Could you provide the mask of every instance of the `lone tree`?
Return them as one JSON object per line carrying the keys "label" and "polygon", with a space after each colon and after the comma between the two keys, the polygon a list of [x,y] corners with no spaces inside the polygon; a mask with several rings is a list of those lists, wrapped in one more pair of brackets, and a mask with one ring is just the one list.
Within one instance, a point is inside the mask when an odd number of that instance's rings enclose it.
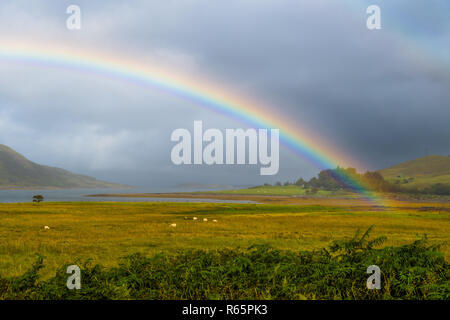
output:
{"label": "lone tree", "polygon": [[39,203],[44,200],[44,197],[41,195],[34,195],[33,198],[33,202],[35,203]]}
{"label": "lone tree", "polygon": [[304,186],[306,182],[303,178],[299,178],[295,183],[295,185],[300,187],[304,187]]}

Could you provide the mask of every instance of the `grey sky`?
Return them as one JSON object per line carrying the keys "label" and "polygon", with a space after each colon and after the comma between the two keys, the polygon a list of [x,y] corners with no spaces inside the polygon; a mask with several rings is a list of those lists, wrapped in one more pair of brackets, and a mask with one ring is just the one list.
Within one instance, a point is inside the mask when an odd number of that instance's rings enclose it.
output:
{"label": "grey sky", "polygon": [[[12,37],[19,42],[35,41],[52,42],[67,46],[84,47],[147,61],[154,61],[193,76],[203,75],[231,92],[257,98],[276,111],[313,129],[320,137],[364,163],[368,169],[377,169],[429,153],[450,154],[450,4],[447,0],[373,1],[230,0],[100,1],[48,1],[3,0],[0,5],[0,37]],[[192,128],[193,120],[203,120],[204,126],[222,129],[243,127],[240,123],[163,92],[135,86],[113,79],[55,68],[10,62],[0,59],[0,142],[10,146],[34,161],[117,182],[150,186],[186,183],[220,183],[241,185],[290,180],[302,176],[308,178],[317,173],[319,168],[282,147],[279,174],[271,177],[259,177],[259,166],[174,166],[170,160],[170,133],[177,128]],[[78,4],[82,11],[82,30],[67,31],[65,10],[69,4]],[[379,4],[382,11],[382,30],[367,30],[365,9],[370,4]]]}

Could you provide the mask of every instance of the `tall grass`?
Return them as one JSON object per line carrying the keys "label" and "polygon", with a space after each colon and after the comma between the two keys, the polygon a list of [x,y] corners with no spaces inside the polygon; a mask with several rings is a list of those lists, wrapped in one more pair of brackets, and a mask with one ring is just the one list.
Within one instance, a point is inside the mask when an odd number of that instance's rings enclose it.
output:
{"label": "tall grass", "polygon": [[[361,236],[358,232],[351,240],[341,241],[334,241],[326,248],[310,251],[277,250],[266,245],[256,245],[244,250],[235,249],[205,250],[182,250],[175,254],[158,254],[148,258],[138,253],[123,258],[117,267],[107,268],[87,262],[80,264],[82,271],[82,288],[78,290],[68,290],[66,286],[67,276],[66,271],[67,265],[62,266],[53,277],[47,280],[39,280],[39,271],[44,265],[44,257],[39,257],[31,269],[19,277],[0,278],[0,299],[7,299],[450,299],[449,265],[445,260],[438,246],[428,244],[425,238],[400,246],[389,246],[379,249],[375,248],[384,242],[384,238],[369,240],[370,229]],[[379,291],[366,289],[367,267],[374,264],[380,267],[382,274],[382,287]]]}
{"label": "tall grass", "polygon": [[[378,210],[358,205],[338,206],[329,205],[328,200],[324,199],[316,204],[297,205],[271,204],[137,203],[43,203],[39,205],[27,204],[0,204],[0,275],[11,277],[22,275],[34,261],[37,253],[45,256],[45,267],[40,273],[43,279],[51,277],[60,266],[68,262],[91,259],[107,268],[116,267],[120,258],[139,251],[146,256],[152,256],[160,252],[174,253],[178,250],[198,250],[247,248],[255,244],[269,244],[273,249],[294,251],[319,249],[325,247],[333,240],[351,238],[356,229],[366,230],[370,225],[376,225],[374,236],[385,235],[389,238],[384,245],[397,246],[410,243],[426,233],[430,244],[442,243],[441,251],[450,262],[450,208],[447,203],[401,203],[405,206]],[[51,226],[51,230],[44,230],[45,225]],[[169,227],[176,222],[176,228]],[[203,218],[207,218],[209,222],[203,222]]]}

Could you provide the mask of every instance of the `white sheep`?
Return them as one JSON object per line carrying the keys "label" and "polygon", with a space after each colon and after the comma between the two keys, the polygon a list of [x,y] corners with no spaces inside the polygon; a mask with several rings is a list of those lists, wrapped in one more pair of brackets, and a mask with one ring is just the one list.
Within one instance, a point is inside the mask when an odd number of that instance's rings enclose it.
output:
{"label": "white sheep", "polygon": [[198,218],[197,217],[193,217],[193,220],[197,220]]}
{"label": "white sheep", "polygon": [[49,230],[51,228],[48,226],[44,226],[45,231],[46,230]]}
{"label": "white sheep", "polygon": [[176,227],[177,226],[176,223],[173,223],[169,226],[172,227]]}
{"label": "white sheep", "polygon": [[214,222],[218,222],[215,218],[213,221]]}
{"label": "white sheep", "polygon": [[207,218],[203,218],[203,221],[206,222],[209,220]]}

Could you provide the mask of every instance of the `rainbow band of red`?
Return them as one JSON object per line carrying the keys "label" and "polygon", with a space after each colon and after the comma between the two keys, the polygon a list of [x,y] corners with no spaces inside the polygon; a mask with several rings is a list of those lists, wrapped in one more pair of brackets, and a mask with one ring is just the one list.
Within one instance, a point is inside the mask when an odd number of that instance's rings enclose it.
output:
{"label": "rainbow band of red", "polygon": [[[83,51],[75,52],[47,46],[26,46],[14,44],[0,46],[0,60],[17,63],[29,63],[84,72],[121,80],[133,84],[160,90],[179,97],[184,100],[188,100],[198,105],[232,118],[251,127],[260,128],[275,128],[280,129],[280,138],[284,145],[297,154],[308,160],[320,169],[327,169],[350,166],[360,168],[359,164],[342,155],[338,149],[318,138],[318,133],[307,129],[299,124],[293,125],[291,121],[284,118],[258,103],[249,100],[243,97],[235,97],[216,85],[198,80],[194,81],[182,75],[140,64],[135,64],[127,60],[116,59],[94,52]],[[363,197],[378,203],[383,202],[358,181],[349,176],[340,177]]]}

